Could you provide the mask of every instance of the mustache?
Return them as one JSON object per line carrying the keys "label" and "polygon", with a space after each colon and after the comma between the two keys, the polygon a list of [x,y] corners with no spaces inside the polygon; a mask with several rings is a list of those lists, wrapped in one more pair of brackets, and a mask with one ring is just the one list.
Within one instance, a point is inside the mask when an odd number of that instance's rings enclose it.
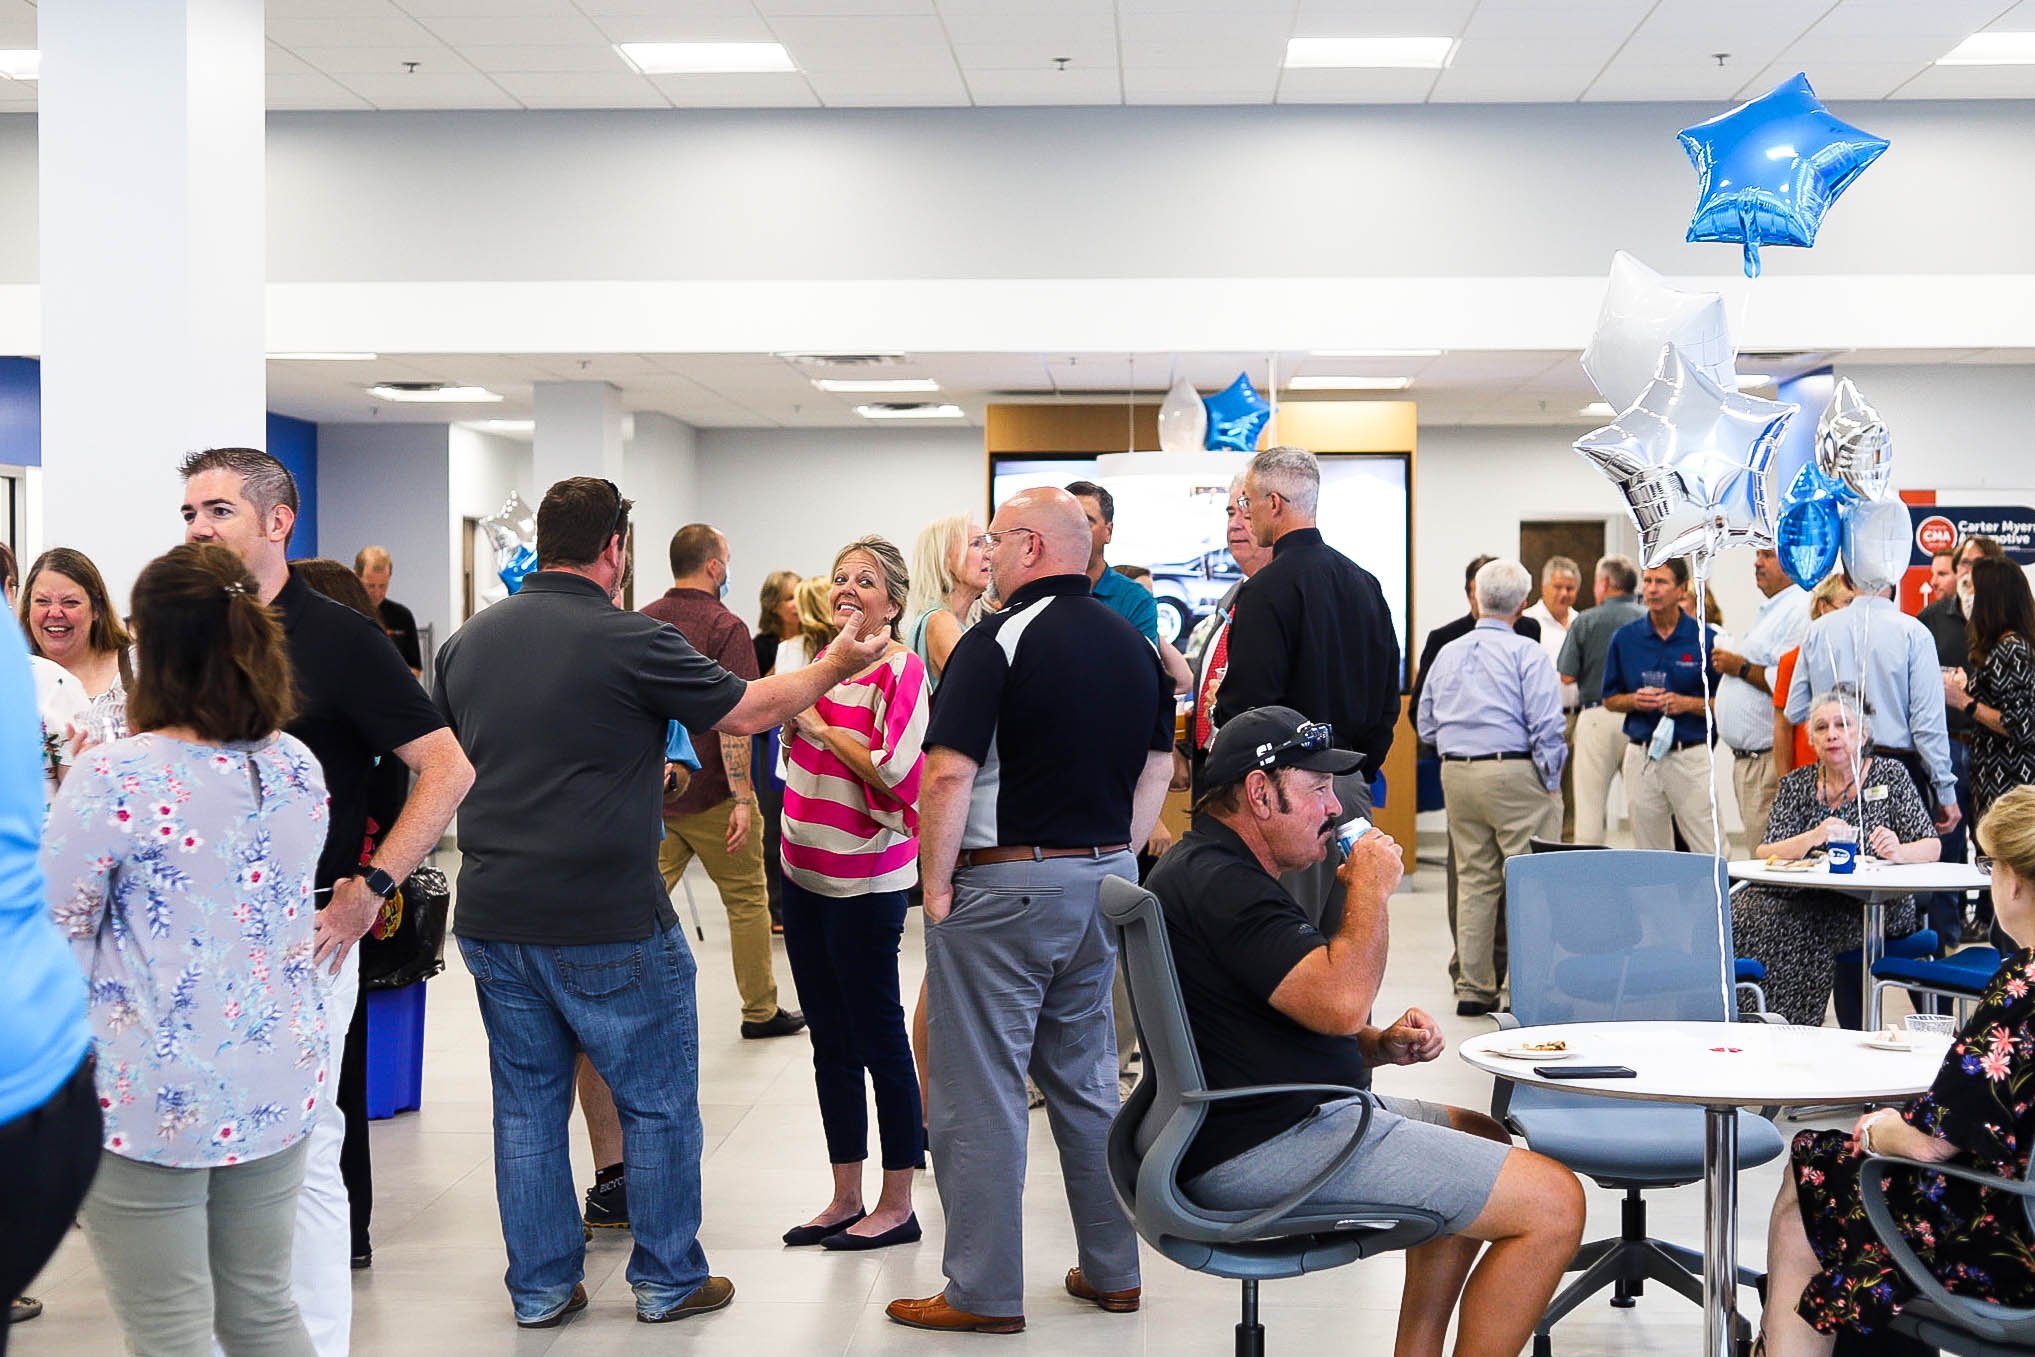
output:
{"label": "mustache", "polygon": [[1337,822],[1332,819],[1324,819],[1318,829],[1317,833],[1319,837],[1333,837],[1338,827]]}

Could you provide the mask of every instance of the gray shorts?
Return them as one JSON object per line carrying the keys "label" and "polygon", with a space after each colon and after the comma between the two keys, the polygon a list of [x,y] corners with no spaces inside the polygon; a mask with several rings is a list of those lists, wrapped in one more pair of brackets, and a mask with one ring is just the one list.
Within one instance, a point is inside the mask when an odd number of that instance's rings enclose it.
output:
{"label": "gray shorts", "polygon": [[[1450,1127],[1444,1106],[1417,1100],[1369,1095],[1376,1105],[1359,1152],[1319,1191],[1320,1200],[1411,1207],[1436,1212],[1446,1233],[1459,1233],[1484,1210],[1510,1147]],[[1303,1186],[1344,1148],[1357,1125],[1364,1097],[1350,1097],[1321,1104],[1297,1125],[1210,1169],[1185,1185],[1189,1196],[1206,1207],[1225,1210],[1258,1209]]]}

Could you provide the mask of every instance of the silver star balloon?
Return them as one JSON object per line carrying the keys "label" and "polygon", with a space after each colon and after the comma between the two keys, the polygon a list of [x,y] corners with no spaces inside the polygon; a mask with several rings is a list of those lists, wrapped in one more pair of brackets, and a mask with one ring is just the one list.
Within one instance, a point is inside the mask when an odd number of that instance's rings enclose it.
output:
{"label": "silver star balloon", "polygon": [[1772,547],[1777,509],[1769,469],[1781,434],[1798,407],[1724,390],[1671,344],[1663,346],[1653,380],[1612,424],[1593,431],[1573,445],[1618,488],[1640,537],[1642,563],[1651,569],[1678,555],[1688,557],[1696,578],[1706,578],[1715,553],[1730,546]]}
{"label": "silver star balloon", "polygon": [[1823,475],[1849,492],[1848,498],[1876,501],[1885,498],[1891,475],[1892,451],[1889,431],[1878,411],[1867,402],[1849,377],[1840,380],[1818,423],[1816,435],[1816,462]]}

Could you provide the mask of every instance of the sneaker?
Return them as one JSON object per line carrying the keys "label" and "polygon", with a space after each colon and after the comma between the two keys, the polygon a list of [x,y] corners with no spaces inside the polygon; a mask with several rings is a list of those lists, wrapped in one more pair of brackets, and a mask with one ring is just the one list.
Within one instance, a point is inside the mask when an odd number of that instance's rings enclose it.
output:
{"label": "sneaker", "polygon": [[807,1023],[802,1013],[780,1009],[770,1018],[759,1022],[743,1021],[739,1030],[743,1039],[761,1039],[793,1035],[805,1029]]}
{"label": "sneaker", "polygon": [[667,1323],[723,1309],[730,1304],[736,1289],[727,1277],[711,1276],[676,1307],[655,1314],[638,1309],[636,1318],[643,1323]]}
{"label": "sneaker", "polygon": [[625,1177],[617,1177],[605,1183],[597,1183],[586,1191],[583,1224],[590,1229],[629,1229],[629,1220]]}

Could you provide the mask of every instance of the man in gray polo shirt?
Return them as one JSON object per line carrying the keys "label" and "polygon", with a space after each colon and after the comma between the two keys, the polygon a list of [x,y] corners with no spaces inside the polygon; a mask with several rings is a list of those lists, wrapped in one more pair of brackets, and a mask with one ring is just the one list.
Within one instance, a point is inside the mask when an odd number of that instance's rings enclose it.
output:
{"label": "man in gray polo shirt", "polygon": [[1613,633],[1645,613],[1634,597],[1639,573],[1629,557],[1613,554],[1599,559],[1595,572],[1596,606],[1576,614],[1555,666],[1563,683],[1576,685],[1580,702],[1573,747],[1576,843],[1604,844],[1611,780],[1620,770],[1626,745],[1621,716],[1602,707],[1602,674]]}
{"label": "man in gray polo shirt", "polygon": [[488,1033],[493,1093],[496,1190],[509,1261],[506,1279],[520,1327],[551,1327],[585,1305],[583,1236],[567,1142],[576,1058],[582,1050],[613,1092],[623,1126],[634,1248],[628,1271],[639,1320],[659,1323],[722,1308],[734,1295],[728,1279],[710,1276],[697,1236],[701,1213],[695,964],[658,872],[665,732],[672,719],[690,728],[749,735],[789,720],[830,687],[879,659],[888,638],[838,640],[821,662],[790,674],[746,683],[696,652],[674,628],[610,601],[626,572],[629,503],[609,481],[571,477],[549,489],[537,514],[539,566],[517,594],[476,616],[446,643],[437,661],[436,701],[474,766],[477,780],[460,813],[461,866],[454,926]]}

